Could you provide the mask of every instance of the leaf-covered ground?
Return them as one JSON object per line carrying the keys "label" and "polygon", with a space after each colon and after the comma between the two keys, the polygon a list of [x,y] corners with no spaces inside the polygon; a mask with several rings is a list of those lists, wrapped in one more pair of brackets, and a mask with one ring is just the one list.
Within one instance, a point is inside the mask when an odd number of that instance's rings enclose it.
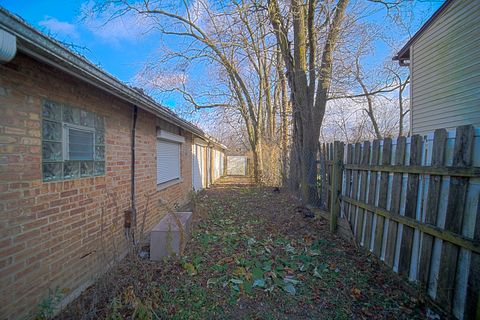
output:
{"label": "leaf-covered ground", "polygon": [[430,302],[423,299],[418,289],[406,283],[375,259],[360,251],[351,243],[328,232],[328,223],[320,218],[307,218],[297,212],[298,201],[285,191],[276,192],[272,188],[264,187],[226,185],[211,188],[198,198],[196,206],[196,224],[183,257],[168,259],[160,264],[131,258],[126,260],[62,312],[60,318],[157,319],[377,319],[424,319]]}

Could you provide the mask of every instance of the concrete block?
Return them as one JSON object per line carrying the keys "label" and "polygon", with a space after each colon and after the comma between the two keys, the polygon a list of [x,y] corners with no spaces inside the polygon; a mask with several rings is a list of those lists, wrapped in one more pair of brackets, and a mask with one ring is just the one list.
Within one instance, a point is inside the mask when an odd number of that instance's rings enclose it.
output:
{"label": "concrete block", "polygon": [[[185,246],[190,230],[190,223],[192,215],[192,212],[176,212],[167,214],[152,230],[150,236],[150,259],[156,261],[161,261],[163,258],[172,254],[180,254]],[[180,223],[180,227],[175,217],[175,215]],[[183,243],[182,240],[182,231],[183,233]]]}

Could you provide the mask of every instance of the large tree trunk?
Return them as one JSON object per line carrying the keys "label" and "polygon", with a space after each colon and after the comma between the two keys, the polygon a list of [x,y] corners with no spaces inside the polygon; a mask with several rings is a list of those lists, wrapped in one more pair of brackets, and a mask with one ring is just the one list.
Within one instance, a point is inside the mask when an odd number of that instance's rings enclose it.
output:
{"label": "large tree trunk", "polygon": [[253,155],[254,169],[254,178],[256,183],[261,183],[262,181],[264,168],[263,167],[263,151],[261,139],[257,139],[255,144],[252,148]]}
{"label": "large tree trunk", "polygon": [[304,127],[302,152],[300,156],[302,157],[301,177],[300,186],[301,184],[302,197],[305,202],[311,204],[318,204],[317,181],[317,158],[318,150],[319,130],[319,126],[312,122]]}
{"label": "large tree trunk", "polygon": [[264,90],[265,94],[265,99],[267,122],[267,138],[271,141],[274,139],[275,135],[275,125],[276,127],[275,120],[275,103],[272,103],[272,101],[270,89],[270,82],[268,78],[268,76],[265,71],[266,76],[265,79],[265,86]]}
{"label": "large tree trunk", "polygon": [[279,69],[279,74],[281,98],[280,104],[281,110],[281,138],[282,160],[282,169],[283,181],[285,184],[287,178],[289,154],[289,115],[291,112],[290,103],[288,97],[287,86],[285,76],[282,69]]}
{"label": "large tree trunk", "polygon": [[301,151],[301,145],[300,141],[296,137],[301,136],[301,125],[298,114],[294,112],[292,115],[292,122],[293,126],[292,131],[292,135],[294,138],[291,143],[290,158],[289,172],[288,181],[288,186],[290,190],[294,191],[298,191],[299,189],[301,173],[300,168],[302,167]]}

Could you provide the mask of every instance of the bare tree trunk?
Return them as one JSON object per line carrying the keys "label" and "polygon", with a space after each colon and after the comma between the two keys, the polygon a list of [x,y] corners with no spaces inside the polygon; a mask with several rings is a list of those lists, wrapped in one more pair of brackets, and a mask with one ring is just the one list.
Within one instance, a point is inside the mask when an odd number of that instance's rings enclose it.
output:
{"label": "bare tree trunk", "polygon": [[281,137],[282,159],[282,168],[283,180],[285,183],[287,176],[288,169],[289,151],[288,152],[289,145],[289,116],[291,112],[290,103],[288,97],[287,86],[285,76],[282,69],[279,67],[279,80],[281,95],[281,100],[280,104],[281,108]]}
{"label": "bare tree trunk", "polygon": [[355,77],[361,88],[367,100],[367,105],[368,109],[365,110],[371,121],[377,139],[381,140],[382,139],[382,135],[380,132],[378,124],[374,114],[373,105],[372,95],[373,95],[367,88],[362,78],[362,74],[360,66],[360,60],[359,62],[360,57],[361,56],[357,55],[355,61],[355,70],[356,72]]}
{"label": "bare tree trunk", "polygon": [[[288,186],[290,190],[295,191],[299,190],[300,173],[301,161],[300,155],[301,151],[301,147],[298,139],[292,139],[291,143],[290,156],[290,161],[288,170],[289,174],[288,179]],[[300,135],[299,130],[299,123],[297,114],[293,113],[292,116],[292,136],[296,137]]]}
{"label": "bare tree trunk", "polygon": [[400,87],[399,92],[399,117],[400,115],[399,124],[399,132],[398,136],[400,137],[403,136],[403,129],[404,117],[405,115],[403,109],[403,102],[402,91]]}
{"label": "bare tree trunk", "polygon": [[261,140],[260,140],[256,142],[254,147],[252,148],[254,165],[254,176],[255,182],[259,183],[262,182],[264,168],[263,167],[263,151],[262,144]]}
{"label": "bare tree trunk", "polygon": [[270,81],[269,81],[267,72],[266,69],[264,73],[265,75],[265,88],[264,86],[265,96],[266,109],[267,117],[267,136],[270,140],[274,139],[275,133],[275,121],[274,102],[273,104],[271,98],[270,85]]}
{"label": "bare tree trunk", "polygon": [[[303,202],[317,204],[318,196],[316,189],[318,140],[327,102],[327,94],[330,88],[333,65],[333,54],[340,32],[340,28],[349,0],[338,0],[332,17],[325,21],[327,28],[326,40],[322,53],[320,66],[316,65],[316,51],[318,40],[315,23],[315,15],[317,4],[316,0],[308,0],[307,4],[299,0],[291,0],[291,10],[293,21],[293,56],[288,35],[289,26],[285,23],[289,20],[282,17],[279,5],[277,0],[269,0],[268,7],[270,20],[284,60],[292,97],[294,123],[292,160],[298,160],[300,173],[296,185],[300,186]],[[290,167],[292,175],[296,165],[292,162]]]}
{"label": "bare tree trunk", "polygon": [[374,114],[372,97],[366,92],[367,105],[368,105],[367,115],[368,115],[371,121],[375,132],[376,138],[380,140],[382,139],[382,135],[379,129],[379,127]]}
{"label": "bare tree trunk", "polygon": [[400,115],[399,124],[399,137],[403,135],[404,125],[404,119],[410,110],[404,110],[405,108],[404,104],[403,93],[406,87],[406,86],[409,82],[410,77],[407,77],[405,81],[402,84],[402,80],[401,78],[397,73],[396,75],[400,82],[398,97],[399,103],[399,117]]}
{"label": "bare tree trunk", "polygon": [[303,135],[303,143],[302,145],[303,149],[301,155],[302,160],[301,173],[301,180],[300,180],[302,195],[305,202],[312,204],[317,204],[318,200],[318,195],[316,186],[317,184],[317,155],[318,151],[319,129],[317,125],[313,121],[307,126],[304,125],[305,129]]}

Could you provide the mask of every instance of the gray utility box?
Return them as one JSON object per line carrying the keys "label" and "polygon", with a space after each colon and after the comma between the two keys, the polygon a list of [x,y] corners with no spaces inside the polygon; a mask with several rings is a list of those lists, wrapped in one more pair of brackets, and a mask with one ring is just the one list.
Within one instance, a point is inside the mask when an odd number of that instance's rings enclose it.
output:
{"label": "gray utility box", "polygon": [[[163,258],[172,254],[180,254],[184,249],[190,230],[190,221],[192,216],[192,212],[176,212],[174,213],[169,213],[151,230],[150,239],[150,259],[156,261],[161,261]],[[182,241],[182,232],[183,234],[183,244]],[[178,220],[174,217],[178,217]]]}

